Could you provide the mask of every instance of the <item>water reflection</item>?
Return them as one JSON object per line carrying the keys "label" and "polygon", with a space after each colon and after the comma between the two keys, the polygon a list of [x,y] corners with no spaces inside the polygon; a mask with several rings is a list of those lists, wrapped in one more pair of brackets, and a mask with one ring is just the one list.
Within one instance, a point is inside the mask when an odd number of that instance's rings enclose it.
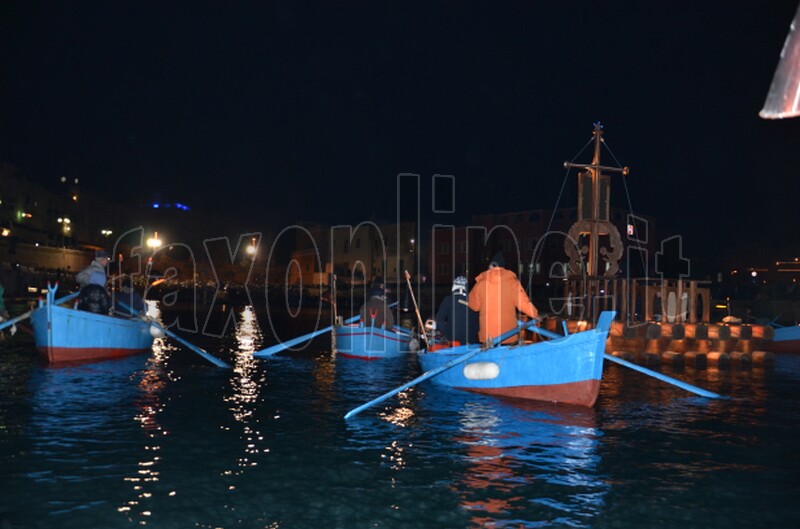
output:
{"label": "water reflection", "polygon": [[[267,383],[266,378],[253,354],[262,342],[263,338],[254,308],[249,305],[242,308],[234,331],[233,362],[233,375],[230,381],[232,393],[224,398],[235,421],[241,425],[242,430],[241,439],[244,443],[243,451],[236,460],[236,466],[240,469],[258,466],[256,454],[269,452],[267,448],[261,448],[264,437],[258,426],[258,420],[254,417],[261,389]],[[230,470],[225,475],[233,475],[239,472]]]}
{"label": "water reflection", "polygon": [[[177,380],[175,373],[168,369],[168,365],[174,352],[179,351],[179,347],[165,335],[155,339],[152,347],[153,355],[152,370],[163,371],[169,380]],[[156,301],[147,300],[147,315],[163,325],[161,309]]]}
{"label": "water reflection", "polygon": [[262,337],[253,306],[245,306],[240,313],[234,333],[235,346],[234,353],[233,377],[231,381],[233,394],[225,399],[230,405],[230,410],[237,421],[244,423],[252,416],[255,404],[258,398],[260,386],[263,381],[258,379],[257,360],[253,357],[257,344],[261,343]]}
{"label": "water reflection", "polygon": [[332,407],[336,397],[336,386],[337,364],[335,353],[327,354],[330,351],[323,351],[323,354],[313,357],[312,374],[312,382],[316,398],[314,402],[315,410],[317,415],[331,413],[333,412]]}
{"label": "water reflection", "polygon": [[[153,513],[149,504],[158,488],[161,459],[160,455],[163,439],[170,433],[159,423],[158,416],[166,410],[161,395],[168,383],[179,379],[168,368],[168,362],[176,348],[164,337],[154,339],[152,357],[141,374],[138,385],[140,392],[136,407],[136,413],[133,419],[139,424],[145,440],[143,456],[136,464],[135,472],[123,478],[124,482],[130,485],[133,491],[133,496],[117,508],[117,511],[127,516],[130,521],[136,521],[141,525],[146,525]],[[147,300],[147,315],[161,322],[161,310],[156,302]],[[171,490],[167,494],[170,498],[177,493]]]}
{"label": "water reflection", "polygon": [[797,404],[800,358],[780,359],[773,374],[742,370],[674,374],[733,398],[722,402],[697,399],[676,388],[633,371],[613,366],[606,370],[600,401],[595,409],[512,403],[422,383],[346,422],[343,413],[419,375],[413,355],[388,364],[332,357],[323,339],[314,344],[321,347],[253,363],[249,352],[260,340],[246,309],[222,342],[234,370],[217,370],[199,361],[190,353],[159,339],[152,355],[58,370],[34,368],[22,395],[11,399],[17,418],[1,440],[9,455],[2,460],[7,511],[0,510],[0,528],[6,518],[16,527],[317,527],[642,527],[715,527],[792,527],[799,514],[792,495],[799,466],[796,431],[800,416]]}
{"label": "water reflection", "polygon": [[550,525],[590,527],[592,519],[601,511],[608,486],[598,471],[599,458],[597,450],[600,435],[593,410],[542,403],[520,403],[504,401],[466,401],[458,414],[459,427],[453,441],[467,448],[463,456],[467,471],[452,486],[475,527],[538,527]]}
{"label": "water reflection", "polygon": [[[368,361],[340,356],[336,357],[340,389],[356,400],[367,402],[406,382],[418,373],[417,369],[411,370],[410,365],[415,365],[416,359],[411,355]],[[375,406],[372,410],[364,413],[374,414],[394,426],[407,427],[412,425],[416,415],[415,411],[418,398],[418,390],[413,387]]]}

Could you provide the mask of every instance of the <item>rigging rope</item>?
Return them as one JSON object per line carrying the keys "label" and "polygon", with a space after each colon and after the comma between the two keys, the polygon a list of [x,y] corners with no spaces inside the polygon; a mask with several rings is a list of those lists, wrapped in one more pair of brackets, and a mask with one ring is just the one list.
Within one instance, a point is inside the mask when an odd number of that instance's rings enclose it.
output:
{"label": "rigging rope", "polygon": [[[622,175],[623,183],[627,199],[629,212],[632,216],[636,216],[633,209],[630,195],[627,183],[626,175],[623,173]],[[614,160],[618,167],[622,167],[622,165],[617,158],[611,149],[607,144],[603,138],[600,139],[607,150]],[[642,269],[646,271],[646,264],[644,258],[644,254],[641,252],[639,252],[640,260],[642,265]],[[641,240],[637,234],[637,239]]]}
{"label": "rigging rope", "polygon": [[[560,200],[563,194],[564,189],[566,185],[567,179],[569,175],[570,168],[566,166],[564,179],[560,190],[548,225],[545,231],[545,235],[550,232]],[[595,139],[592,137],[578,152],[570,161],[572,164]]]}
{"label": "rigging rope", "polygon": [[[633,215],[634,214],[631,200],[627,184],[626,176],[623,172],[622,176],[623,182],[628,203],[629,212]],[[604,139],[600,138],[603,144],[610,154],[614,160],[618,167],[622,167],[622,165],[614,154],[610,147],[607,144]]]}

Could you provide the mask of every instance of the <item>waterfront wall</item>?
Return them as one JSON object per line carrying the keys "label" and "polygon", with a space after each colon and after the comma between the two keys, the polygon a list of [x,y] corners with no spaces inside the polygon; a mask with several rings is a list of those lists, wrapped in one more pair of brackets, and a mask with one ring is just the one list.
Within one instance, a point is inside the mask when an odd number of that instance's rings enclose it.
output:
{"label": "waterfront wall", "polygon": [[45,287],[48,281],[60,281],[64,287],[73,283],[75,274],[89,264],[93,257],[93,251],[52,247],[23,243],[12,244],[8,239],[1,239],[0,244],[0,282],[5,288],[7,297],[29,297],[32,293],[27,289],[32,288],[39,290]]}
{"label": "waterfront wall", "polygon": [[[760,366],[771,365],[776,357],[769,351],[775,330],[767,325],[760,325],[712,323],[678,324],[656,322],[629,324],[619,321],[614,321],[609,331],[605,352],[638,364],[656,366],[661,364],[677,367],[687,367],[697,369]],[[570,333],[586,330],[587,322],[583,321],[548,318],[543,325],[551,331],[560,333],[564,321]]]}

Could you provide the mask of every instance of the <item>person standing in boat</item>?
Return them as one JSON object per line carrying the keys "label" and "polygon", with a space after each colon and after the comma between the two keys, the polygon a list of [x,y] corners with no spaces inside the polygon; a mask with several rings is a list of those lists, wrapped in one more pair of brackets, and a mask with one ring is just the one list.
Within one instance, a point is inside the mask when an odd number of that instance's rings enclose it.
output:
{"label": "person standing in boat", "polygon": [[[475,286],[469,294],[469,308],[479,313],[479,339],[483,343],[517,327],[516,309],[532,318],[538,318],[538,310],[532,303],[513,272],[504,268],[505,262],[502,253],[498,252],[492,259],[487,270],[478,275]],[[517,335],[504,340],[503,344],[514,343],[517,339]]]}
{"label": "person standing in boat", "polygon": [[110,254],[104,250],[100,250],[95,253],[94,260],[85,268],[76,275],[76,280],[79,286],[83,288],[91,284],[99,285],[105,288],[107,279],[106,269],[110,261]]}
{"label": "person standing in boat", "polygon": [[360,310],[360,318],[364,326],[384,327],[390,330],[394,325],[394,318],[393,314],[387,305],[386,295],[388,291],[380,278],[373,281],[373,285],[368,292],[368,298]]}
{"label": "person standing in boat", "polygon": [[110,261],[110,254],[104,250],[100,250],[95,253],[95,258],[90,264],[76,275],[76,280],[81,288],[78,305],[78,309],[101,314],[108,314],[111,304],[110,296],[106,288],[107,277],[106,273],[106,269]]}
{"label": "person standing in boat", "polygon": [[458,276],[453,281],[450,295],[445,298],[440,305],[435,318],[436,328],[450,343],[467,344],[477,342],[478,320],[478,313],[469,308],[467,293],[468,282],[466,276]]}

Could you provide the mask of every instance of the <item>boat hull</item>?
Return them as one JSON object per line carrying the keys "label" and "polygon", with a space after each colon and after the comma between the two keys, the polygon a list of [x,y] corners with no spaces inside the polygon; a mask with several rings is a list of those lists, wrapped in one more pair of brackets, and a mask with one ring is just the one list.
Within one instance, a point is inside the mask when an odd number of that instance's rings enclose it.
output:
{"label": "boat hull", "polygon": [[341,356],[366,360],[374,360],[400,356],[409,352],[412,339],[412,335],[402,332],[373,327],[352,325],[354,326],[335,326],[337,353]]}
{"label": "boat hull", "polygon": [[127,319],[98,314],[57,306],[44,304],[32,312],[31,319],[36,347],[47,362],[52,363],[79,362],[117,358],[145,352],[151,350],[154,339],[150,332],[150,323],[135,318]]}
{"label": "boat hull", "polygon": [[[601,385],[605,345],[613,313],[605,312],[601,317],[596,329],[576,333],[564,338],[542,342],[510,346],[500,346],[478,353],[466,362],[457,364],[430,379],[434,383],[472,392],[501,397],[556,402],[590,407],[595,404]],[[480,346],[468,345],[431,353],[424,352],[417,355],[424,371],[435,369]]]}
{"label": "boat hull", "polygon": [[779,327],[774,330],[774,338],[770,341],[765,341],[763,347],[767,350],[772,352],[789,353],[800,353],[800,326],[796,326]]}

